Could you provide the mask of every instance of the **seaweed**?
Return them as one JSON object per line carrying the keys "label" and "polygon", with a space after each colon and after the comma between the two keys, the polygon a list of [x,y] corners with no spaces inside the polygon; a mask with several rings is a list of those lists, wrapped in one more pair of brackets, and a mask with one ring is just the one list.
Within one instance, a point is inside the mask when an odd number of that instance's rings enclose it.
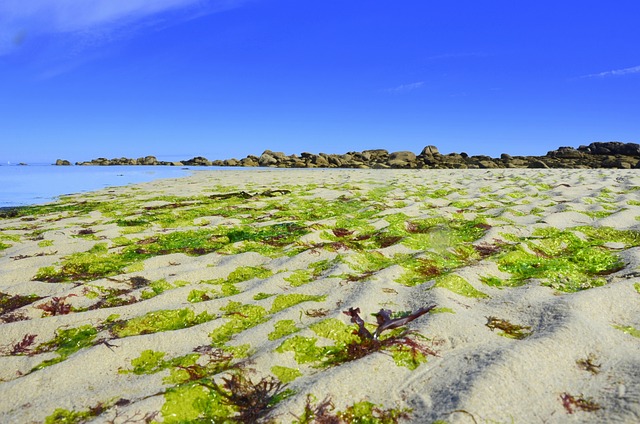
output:
{"label": "seaweed", "polygon": [[122,320],[114,322],[110,326],[110,332],[116,337],[127,337],[142,334],[149,334],[159,332],[176,330],[191,327],[212,320],[216,318],[205,311],[197,315],[192,309],[185,308],[176,310],[163,310],[153,311],[139,317],[136,317],[126,321]]}
{"label": "seaweed", "polygon": [[451,274],[447,274],[436,278],[435,283],[432,288],[443,288],[449,290],[454,293],[467,297],[474,298],[488,298],[488,295],[476,289],[472,285],[459,275]]}
{"label": "seaweed", "polygon": [[203,378],[170,388],[165,393],[165,402],[161,411],[165,422],[169,423],[188,422],[222,422],[255,423],[269,413],[279,402],[293,394],[291,390],[285,389],[286,385],[272,377],[264,377],[256,383],[239,371],[235,371],[228,377],[221,377],[222,385],[218,384],[211,378]]}
{"label": "seaweed", "polygon": [[560,399],[564,408],[568,414],[573,414],[577,410],[588,412],[593,412],[598,410],[602,408],[601,406],[592,400],[584,398],[582,395],[574,396],[566,392],[565,392],[560,395]]}
{"label": "seaweed", "polygon": [[276,380],[271,377],[265,377],[256,383],[241,373],[234,373],[229,377],[222,377],[223,382],[223,387],[215,386],[217,391],[224,397],[222,402],[231,405],[238,410],[238,415],[231,417],[234,422],[253,424],[270,412],[275,405],[284,399],[292,395],[294,392],[290,390],[285,390],[286,384]]}
{"label": "seaweed", "polygon": [[35,341],[37,335],[33,334],[25,334],[21,341],[9,346],[0,346],[0,353],[10,355],[12,356],[17,355],[21,355],[25,354],[30,356],[34,353],[32,347]]}
{"label": "seaweed", "polygon": [[228,320],[226,323],[215,329],[209,335],[212,341],[213,346],[222,347],[227,342],[236,334],[262,323],[266,321],[268,313],[263,307],[256,305],[244,305],[239,302],[231,301],[225,306],[221,308]]}
{"label": "seaweed", "polygon": [[[315,363],[317,367],[331,367],[362,358],[374,352],[385,351],[389,352],[397,364],[413,369],[425,362],[427,355],[437,355],[433,350],[416,339],[425,337],[418,333],[409,331],[401,328],[413,320],[425,314],[436,306],[422,308],[415,312],[402,313],[397,316],[390,311],[382,309],[376,315],[378,324],[377,328],[373,333],[367,329],[364,322],[360,316],[359,308],[352,308],[343,312],[351,318],[351,322],[357,325],[357,329],[348,326],[336,319],[331,318],[311,325],[310,329],[320,336],[334,340],[334,345],[320,347],[316,346],[317,339],[297,335],[283,341],[275,351],[279,352],[292,351],[297,363]],[[395,329],[385,336],[380,335],[385,331]]]}
{"label": "seaweed", "polygon": [[68,294],[70,295],[59,297],[52,297],[47,303],[41,304],[36,306],[36,308],[43,310],[43,317],[48,316],[53,316],[64,315],[69,314],[72,310],[72,306],[66,302],[69,297],[77,297],[77,294]]}
{"label": "seaweed", "polygon": [[509,321],[492,316],[488,316],[486,326],[492,331],[496,329],[502,330],[502,332],[497,334],[505,337],[520,340],[526,338],[532,334],[529,326],[522,326],[510,323]]}
{"label": "seaweed", "polygon": [[[560,291],[569,293],[605,285],[606,281],[602,276],[617,272],[625,266],[621,258],[601,246],[608,241],[617,241],[616,236],[627,246],[635,246],[640,238],[635,232],[622,232],[605,227],[595,230],[590,227],[576,227],[572,229],[562,230],[554,228],[536,229],[531,237],[513,238],[518,243],[496,257],[496,261],[500,270],[511,273],[513,281],[523,283],[531,279],[540,279],[542,285],[548,286]],[[587,236],[585,240],[574,233],[577,230]]]}
{"label": "seaweed", "polygon": [[355,424],[364,423],[395,424],[403,420],[411,419],[410,413],[411,409],[406,408],[400,409],[388,408],[390,409],[383,409],[382,405],[377,405],[367,401],[363,401],[357,402],[349,406],[343,411],[334,412],[335,406],[330,396],[325,397],[322,401],[318,402],[316,397],[311,394],[307,394],[304,410],[301,416],[297,416],[293,414],[296,419],[295,424]]}
{"label": "seaweed", "polygon": [[33,352],[38,353],[54,351],[58,354],[58,357],[45,361],[33,368],[32,371],[36,371],[63,361],[68,357],[83,348],[94,345],[94,340],[98,332],[98,330],[90,325],[86,325],[75,328],[63,329],[57,329],[55,338],[40,345]]}
{"label": "seaweed", "polygon": [[640,338],[640,329],[638,329],[632,326],[628,325],[629,326],[619,325],[614,325],[613,327],[625,333],[637,338]]}
{"label": "seaweed", "polygon": [[30,304],[43,298],[35,294],[25,295],[9,295],[9,294],[0,292],[0,315],[13,311],[22,307]]}
{"label": "seaweed", "polygon": [[577,366],[581,369],[589,372],[595,375],[600,372],[601,365],[595,363],[596,357],[591,354],[586,358],[580,359],[576,361]]}
{"label": "seaweed", "polygon": [[271,371],[280,381],[284,383],[288,383],[303,375],[302,374],[299,369],[292,368],[281,366],[275,365],[271,367]]}

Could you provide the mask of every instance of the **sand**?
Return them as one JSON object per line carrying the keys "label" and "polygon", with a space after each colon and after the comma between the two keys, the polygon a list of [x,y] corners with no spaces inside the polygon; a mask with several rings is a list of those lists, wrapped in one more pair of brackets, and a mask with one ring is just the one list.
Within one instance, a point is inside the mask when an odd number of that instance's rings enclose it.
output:
{"label": "sand", "polygon": [[[164,180],[64,197],[61,201],[0,220],[0,399],[0,422],[217,422],[234,419],[271,422],[313,422],[338,416],[343,422],[499,423],[640,422],[640,174],[626,170],[259,170],[201,171],[185,178]],[[431,311],[381,335],[381,342],[354,335],[358,328],[343,311],[357,307],[370,332],[376,330],[376,313],[386,308],[398,316],[436,305]],[[262,388],[265,394],[260,402],[255,390]]]}

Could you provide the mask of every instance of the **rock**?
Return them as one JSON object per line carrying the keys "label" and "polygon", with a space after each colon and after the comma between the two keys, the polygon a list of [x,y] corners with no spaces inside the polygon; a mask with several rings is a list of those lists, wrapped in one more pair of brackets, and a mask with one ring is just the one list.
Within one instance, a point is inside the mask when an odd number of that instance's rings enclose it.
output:
{"label": "rock", "polygon": [[184,165],[191,166],[210,166],[213,164],[207,158],[199,156],[198,156],[191,159],[184,161],[183,160]]}
{"label": "rock", "polygon": [[387,163],[390,167],[395,168],[411,168],[416,167],[416,156],[413,152],[407,151],[398,151],[390,154]]}
{"label": "rock", "polygon": [[247,157],[240,160],[240,165],[246,167],[255,167],[259,166],[259,162],[252,157]]}
{"label": "rock", "polygon": [[640,157],[640,144],[634,143],[610,142],[595,142],[587,146],[582,145],[577,149],[580,151],[588,154],[599,155],[623,155]]}
{"label": "rock", "polygon": [[[76,162],[76,165],[163,165],[182,166],[186,165],[205,166],[265,166],[283,168],[369,168],[441,169],[516,168],[599,168],[640,169],[640,144],[615,142],[594,142],[588,145],[581,145],[577,148],[562,146],[555,150],[551,150],[544,156],[512,156],[503,152],[498,159],[485,155],[469,156],[466,152],[442,155],[434,145],[425,146],[419,156],[409,151],[398,151],[391,153],[384,149],[371,149],[360,152],[348,152],[344,154],[311,153],[303,152],[299,157],[294,154],[288,156],[281,152],[266,150],[258,157],[250,155],[240,161],[233,159],[210,161],[200,156],[185,161],[173,162],[160,162],[153,155],[138,159],[118,158],[111,159],[101,158],[94,159],[89,162]],[[68,161],[58,159],[55,165],[71,165]]]}
{"label": "rock", "polygon": [[543,169],[548,169],[549,167],[546,163],[540,160],[536,159],[530,161],[528,167],[528,168]]}
{"label": "rock", "polygon": [[427,145],[429,146],[424,147],[421,153],[420,152],[420,156],[431,156],[440,154],[438,149],[437,147],[432,145]]}
{"label": "rock", "polygon": [[55,165],[60,166],[69,166],[72,164],[67,160],[57,159],[55,163]]}
{"label": "rock", "polygon": [[556,150],[547,152],[547,157],[561,158],[570,159],[582,158],[584,155],[584,153],[571,147],[562,146]]}
{"label": "rock", "polygon": [[154,156],[146,156],[146,157],[138,159],[137,162],[142,165],[157,165],[158,162],[156,157]]}
{"label": "rock", "polygon": [[270,154],[269,154],[265,152],[260,156],[258,161],[259,165],[264,167],[269,166],[273,166],[277,165],[278,161],[277,159]]}
{"label": "rock", "polygon": [[481,169],[485,169],[498,168],[498,165],[491,160],[487,160],[486,159],[478,161],[478,165]]}

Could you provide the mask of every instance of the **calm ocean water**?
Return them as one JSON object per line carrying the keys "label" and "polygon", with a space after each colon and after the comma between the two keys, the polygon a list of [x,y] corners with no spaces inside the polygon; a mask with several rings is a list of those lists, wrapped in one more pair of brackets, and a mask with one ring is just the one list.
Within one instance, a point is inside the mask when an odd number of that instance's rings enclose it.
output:
{"label": "calm ocean water", "polygon": [[32,165],[22,166],[6,165],[0,167],[0,207],[22,206],[49,202],[55,200],[58,196],[95,190],[113,186],[120,186],[166,178],[173,178],[191,175],[192,171],[226,169],[219,167],[184,167],[162,166],[70,166]]}

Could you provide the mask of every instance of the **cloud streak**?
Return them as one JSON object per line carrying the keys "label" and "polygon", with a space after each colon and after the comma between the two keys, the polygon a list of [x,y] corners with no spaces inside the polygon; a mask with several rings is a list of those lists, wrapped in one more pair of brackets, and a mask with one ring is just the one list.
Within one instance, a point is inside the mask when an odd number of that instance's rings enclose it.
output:
{"label": "cloud streak", "polygon": [[632,67],[614,70],[593,74],[585,75],[581,78],[603,78],[617,76],[621,76],[640,73],[640,66]]}
{"label": "cloud streak", "polygon": [[74,35],[80,37],[95,33],[106,34],[149,20],[156,19],[159,14],[167,12],[183,12],[195,15],[206,14],[235,7],[244,1],[242,0],[101,0],[4,0],[0,4],[0,26],[3,30],[0,36],[0,54],[6,54],[20,47],[28,38],[45,35]]}
{"label": "cloud streak", "polygon": [[400,85],[396,87],[384,90],[385,92],[393,94],[399,94],[408,92],[416,90],[421,88],[424,86],[424,82],[420,81],[421,82],[418,82],[407,84]]}

